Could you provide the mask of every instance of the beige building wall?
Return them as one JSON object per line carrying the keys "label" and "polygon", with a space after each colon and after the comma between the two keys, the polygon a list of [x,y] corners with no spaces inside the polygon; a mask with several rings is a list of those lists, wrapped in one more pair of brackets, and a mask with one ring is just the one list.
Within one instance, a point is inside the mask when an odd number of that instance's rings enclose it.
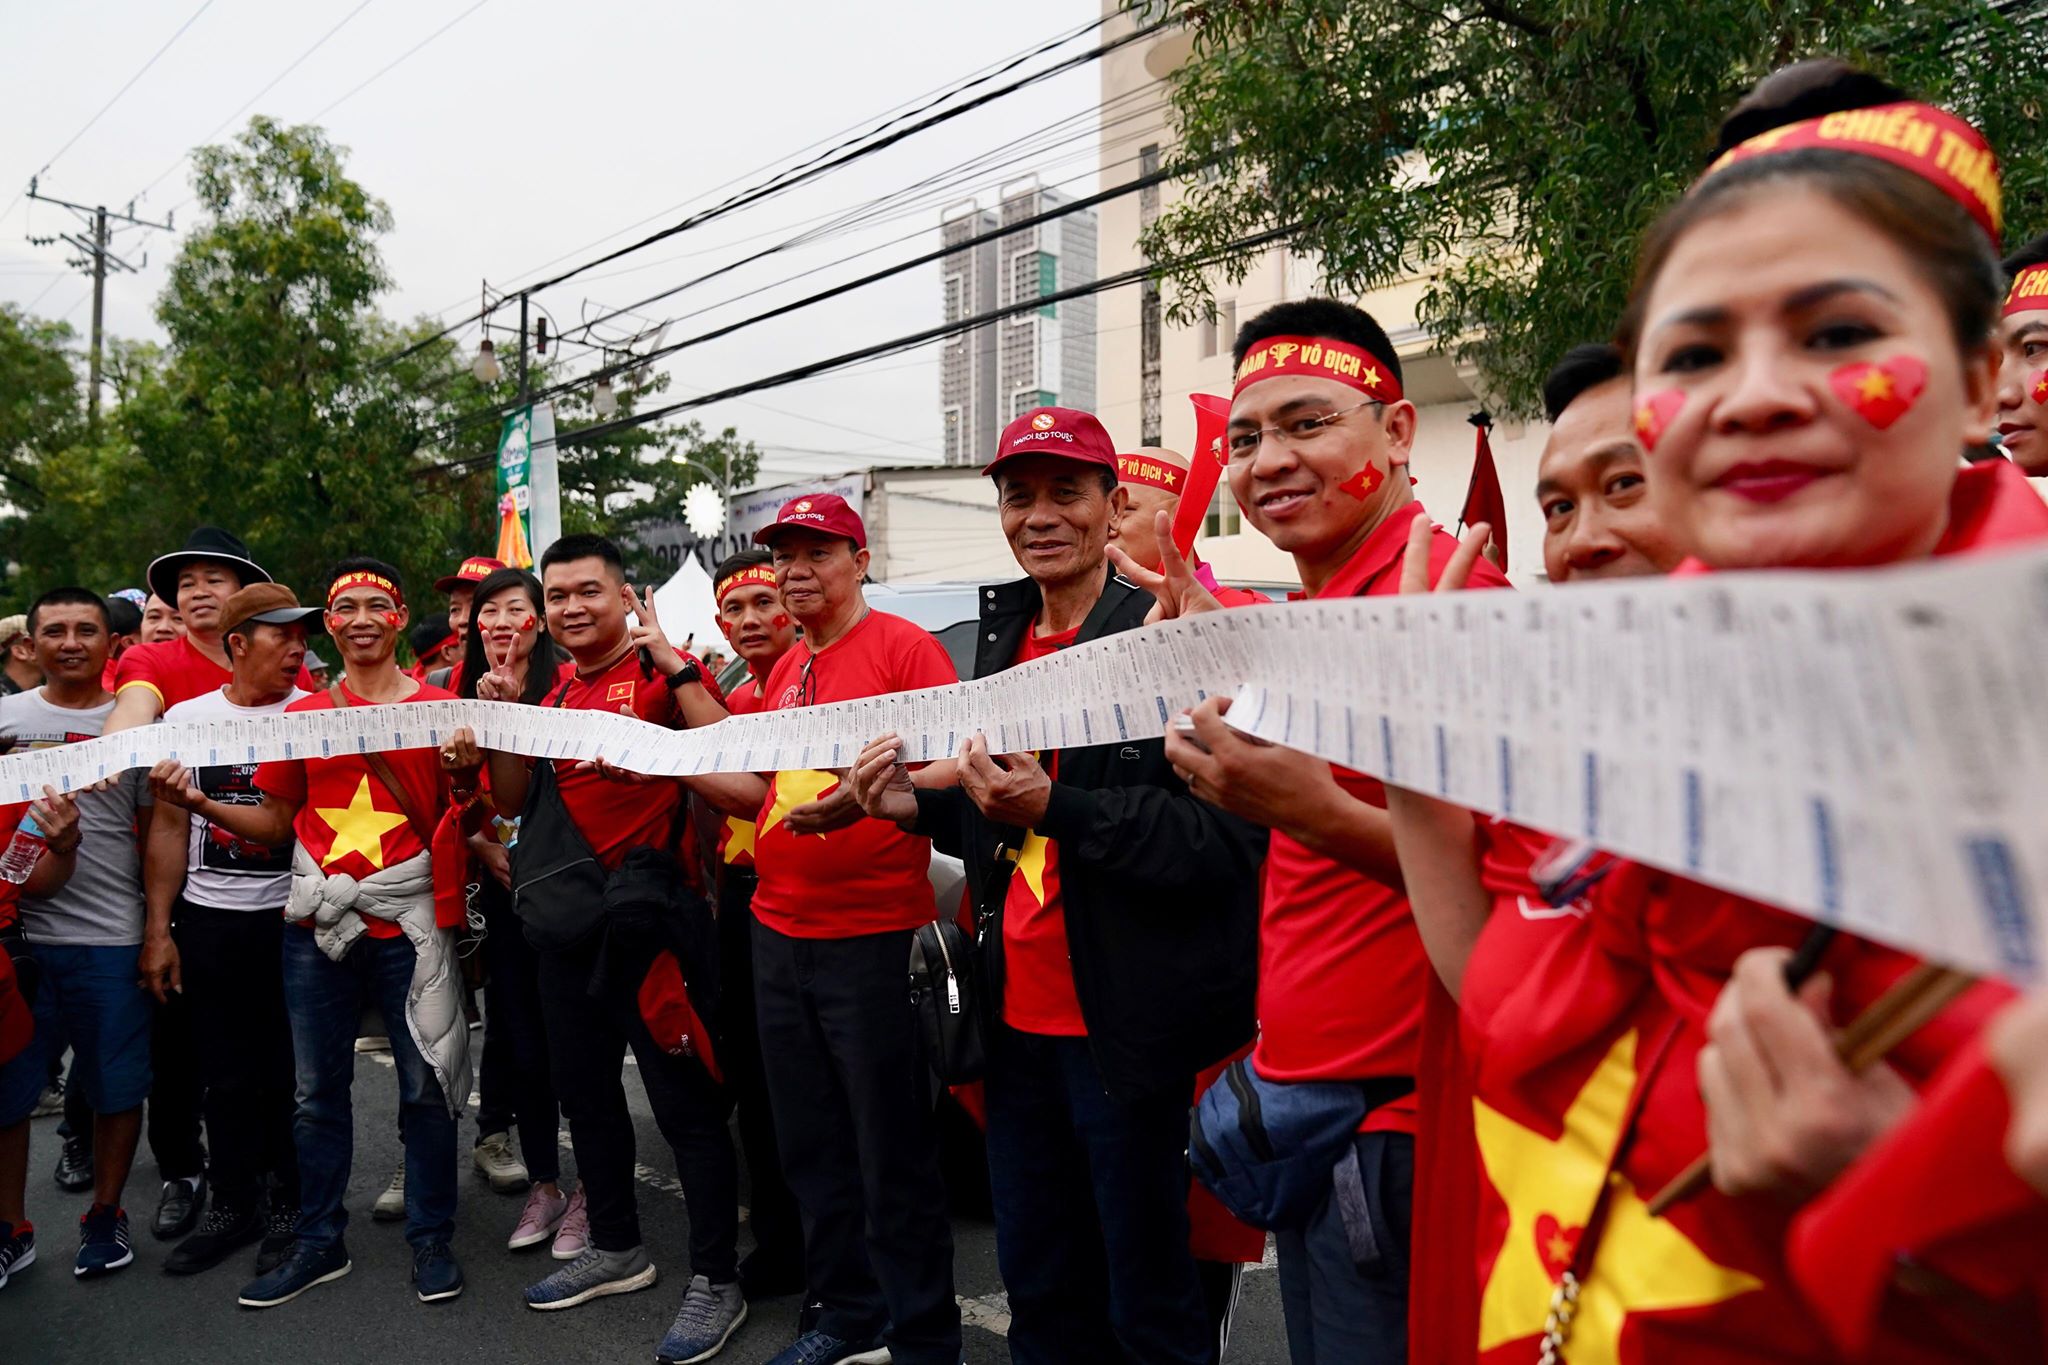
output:
{"label": "beige building wall", "polygon": [[[1420,423],[1411,472],[1418,480],[1416,492],[1439,522],[1454,526],[1469,481],[1475,441],[1466,417],[1481,406],[1472,380],[1423,337],[1414,320],[1423,282],[1414,280],[1359,298],[1388,331],[1402,360],[1406,394],[1419,407]],[[1164,446],[1186,453],[1194,441],[1190,393],[1228,394],[1231,376],[1229,352],[1236,325],[1277,302],[1313,297],[1318,291],[1315,263],[1279,248],[1264,252],[1239,285],[1217,285],[1218,320],[1191,328],[1162,323],[1160,354],[1161,426]],[[1101,185],[1110,187],[1137,177],[1144,147],[1172,150],[1166,79],[1188,53],[1186,34],[1172,31],[1116,50],[1100,61],[1105,129],[1101,149]],[[1099,295],[1097,413],[1121,449],[1142,443],[1142,293],[1127,287]],[[1535,471],[1548,425],[1501,422],[1494,428],[1492,445],[1507,504],[1511,579],[1529,583],[1541,573],[1541,528],[1533,497]],[[1226,580],[1291,580],[1293,563],[1250,527],[1239,527],[1226,487],[1215,523],[1226,533],[1198,539],[1197,549]],[[1137,244],[1145,209],[1142,193],[1107,201],[1099,209],[1099,271],[1106,277],[1143,264]],[[1104,0],[1105,38],[1130,32],[1135,22],[1114,0]],[[1161,206],[1178,198],[1177,185],[1161,185]],[[1146,105],[1157,109],[1156,117],[1126,117]]]}

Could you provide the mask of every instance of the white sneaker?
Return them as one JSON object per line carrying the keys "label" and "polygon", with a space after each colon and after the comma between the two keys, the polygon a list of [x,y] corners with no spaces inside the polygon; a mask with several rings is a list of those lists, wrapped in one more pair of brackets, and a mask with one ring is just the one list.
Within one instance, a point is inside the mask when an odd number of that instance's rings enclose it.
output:
{"label": "white sneaker", "polygon": [[391,1051],[390,1037],[382,1035],[366,1035],[355,1039],[354,1049],[358,1054],[387,1053]]}
{"label": "white sneaker", "polygon": [[405,1195],[405,1171],[402,1159],[387,1187],[377,1198],[373,1206],[372,1215],[374,1221],[390,1222],[403,1220],[406,1216]]}
{"label": "white sneaker", "polygon": [[531,1183],[527,1169],[515,1153],[509,1135],[501,1132],[482,1136],[473,1149],[473,1164],[478,1174],[487,1177],[494,1192],[510,1194],[524,1191]]}

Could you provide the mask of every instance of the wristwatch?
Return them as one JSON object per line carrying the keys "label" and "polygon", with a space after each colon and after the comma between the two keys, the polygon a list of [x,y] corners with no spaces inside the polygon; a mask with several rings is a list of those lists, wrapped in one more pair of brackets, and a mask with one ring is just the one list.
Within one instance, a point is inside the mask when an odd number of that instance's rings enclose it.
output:
{"label": "wristwatch", "polygon": [[685,656],[683,666],[676,672],[667,676],[665,680],[667,685],[672,691],[692,682],[701,682],[703,676],[701,667],[694,656]]}

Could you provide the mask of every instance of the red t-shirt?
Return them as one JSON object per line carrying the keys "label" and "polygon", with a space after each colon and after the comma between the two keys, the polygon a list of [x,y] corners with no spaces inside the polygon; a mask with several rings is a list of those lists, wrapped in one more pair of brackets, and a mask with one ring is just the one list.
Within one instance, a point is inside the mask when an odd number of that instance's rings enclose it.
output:
{"label": "red t-shirt", "polygon": [[[1252,1062],[1262,1076],[1277,1081],[1350,1080],[1415,1076],[1425,991],[1431,970],[1405,894],[1273,830],[1264,872],[1261,915],[1258,1008],[1261,1031]],[[1400,567],[1413,518],[1425,514],[1419,502],[1400,509],[1373,531],[1349,562],[1316,596],[1393,595],[1400,590]],[[1413,1096],[1373,1110],[1366,1128],[1414,1132],[1416,1103]],[[1378,780],[1335,766],[1336,779],[1348,795],[1384,808],[1384,791]],[[1438,576],[1457,546],[1456,538],[1439,529],[1432,540],[1431,578]],[[1479,561],[1469,580],[1473,588],[1505,587],[1508,581],[1488,561]]]}
{"label": "red t-shirt", "polygon": [[[928,878],[930,841],[904,833],[892,822],[864,819],[824,835],[793,833],[783,819],[789,810],[831,794],[840,785],[838,774],[813,770],[789,770],[772,774],[757,825],[755,856],[759,882],[752,905],[758,920],[775,931],[796,938],[838,938],[912,928],[935,918],[934,901]],[[845,636],[814,655],[803,639],[778,661],[761,690],[767,711],[850,700],[953,683],[958,679],[948,653],[930,633],[900,617],[872,610]]]}
{"label": "red t-shirt", "polygon": [[[1008,881],[1004,915],[1004,1021],[1021,1032],[1079,1038],[1087,1033],[1074,984],[1059,877],[1057,845],[1036,831],[1029,831],[1022,848],[1012,855],[1018,865]],[[1079,627],[1044,637],[1027,628],[1014,663],[1020,665],[1058,652],[1075,642]],[[1046,759],[1049,776],[1057,781],[1057,754]]]}
{"label": "red t-shirt", "polygon": [[[231,669],[208,658],[183,634],[171,640],[131,646],[112,662],[114,680],[106,685],[117,694],[132,686],[145,686],[158,696],[162,709],[221,688],[233,680]],[[294,686],[311,694],[322,690],[302,663]]]}
{"label": "red t-shirt", "polygon": [[[602,865],[614,869],[635,846],[667,847],[670,843],[681,792],[678,782],[666,779],[640,783],[607,777],[592,769],[579,769],[577,760],[555,760],[555,776],[562,799],[577,827]],[[644,678],[637,653],[630,650],[603,672],[588,679],[576,676],[573,664],[566,666],[543,704],[554,705],[565,683],[568,691],[560,703],[563,709],[584,709],[629,714],[659,726],[673,726],[677,715],[673,693],[662,676]]]}
{"label": "red t-shirt", "polygon": [[[326,759],[276,760],[260,764],[253,781],[258,789],[299,806],[293,833],[327,875],[346,873],[361,880],[426,851],[401,807],[360,754],[341,754]],[[433,748],[385,752],[383,757],[418,812],[426,819],[436,820],[449,802],[448,782]],[[329,695],[323,691],[289,704],[287,713],[334,709]],[[364,913],[369,936],[388,939],[403,933],[395,923]],[[424,685],[398,705],[453,698],[444,690]],[[350,705],[370,705],[344,686]]]}
{"label": "red t-shirt", "polygon": [[[725,865],[752,867],[756,827],[756,821],[728,814],[723,818],[718,837],[718,856]],[[760,680],[750,674],[729,696],[726,703],[728,711],[734,716],[750,714],[762,708]]]}

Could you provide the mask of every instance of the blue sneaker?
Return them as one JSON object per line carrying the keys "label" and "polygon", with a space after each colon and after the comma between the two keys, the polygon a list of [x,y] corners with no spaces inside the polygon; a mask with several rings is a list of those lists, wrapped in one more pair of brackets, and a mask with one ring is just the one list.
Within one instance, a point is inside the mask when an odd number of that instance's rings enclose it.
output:
{"label": "blue sneaker", "polygon": [[237,1299],[242,1307],[256,1309],[275,1307],[291,1300],[317,1285],[339,1279],[349,1273],[353,1265],[342,1242],[323,1249],[315,1248],[300,1240],[294,1243],[291,1253],[277,1268],[245,1285]]}
{"label": "blue sneaker", "polygon": [[438,1240],[417,1248],[414,1253],[412,1276],[420,1302],[427,1303],[451,1299],[460,1295],[465,1285],[461,1269],[447,1242]]}
{"label": "blue sneaker", "polygon": [[822,1331],[813,1330],[805,1333],[781,1353],[772,1358],[768,1365],[887,1365],[891,1358],[889,1350],[877,1342],[849,1343]]}
{"label": "blue sneaker", "polygon": [[101,1276],[130,1264],[134,1259],[130,1239],[128,1219],[125,1210],[114,1206],[94,1204],[80,1220],[80,1247],[73,1272],[80,1278]]}
{"label": "blue sneaker", "polygon": [[524,1292],[528,1308],[545,1311],[573,1308],[596,1297],[633,1292],[652,1286],[656,1280],[656,1269],[642,1246],[628,1252],[610,1253],[591,1247]]}
{"label": "blue sneaker", "polygon": [[715,1286],[702,1274],[693,1276],[678,1314],[657,1352],[656,1365],[689,1365],[709,1359],[720,1353],[735,1330],[746,1320],[748,1309],[737,1281]]}
{"label": "blue sneaker", "polygon": [[4,1288],[11,1275],[34,1263],[36,1256],[34,1229],[31,1223],[25,1220],[19,1224],[0,1223],[0,1288]]}

